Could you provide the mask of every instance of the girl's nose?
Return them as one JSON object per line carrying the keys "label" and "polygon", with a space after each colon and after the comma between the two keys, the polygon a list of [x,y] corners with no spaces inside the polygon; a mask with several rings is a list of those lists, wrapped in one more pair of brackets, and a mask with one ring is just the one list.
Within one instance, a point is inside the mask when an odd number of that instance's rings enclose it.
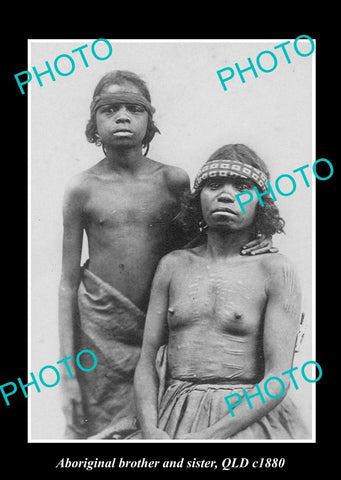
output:
{"label": "girl's nose", "polygon": [[225,202],[231,202],[235,201],[235,192],[231,184],[225,184],[219,193],[218,201]]}

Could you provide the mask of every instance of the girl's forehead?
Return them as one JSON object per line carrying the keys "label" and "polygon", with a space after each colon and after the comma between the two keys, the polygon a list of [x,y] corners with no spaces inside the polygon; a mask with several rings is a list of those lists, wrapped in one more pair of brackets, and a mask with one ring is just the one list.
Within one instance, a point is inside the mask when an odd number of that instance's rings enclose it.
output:
{"label": "girl's forehead", "polygon": [[118,84],[111,84],[104,87],[101,93],[119,93],[123,91],[128,92],[136,93],[140,94],[141,93],[139,89],[132,83],[128,81],[126,81],[126,82]]}
{"label": "girl's forehead", "polygon": [[235,184],[244,183],[253,184],[254,182],[250,179],[246,177],[238,175],[222,175],[224,176],[216,175],[218,176],[213,176],[207,179],[206,180],[204,186],[211,184],[209,183],[231,184]]}

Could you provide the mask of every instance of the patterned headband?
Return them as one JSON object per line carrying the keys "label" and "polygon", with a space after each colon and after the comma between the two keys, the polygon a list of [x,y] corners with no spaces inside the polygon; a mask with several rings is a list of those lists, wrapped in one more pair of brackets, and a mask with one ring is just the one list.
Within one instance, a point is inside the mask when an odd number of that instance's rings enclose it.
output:
{"label": "patterned headband", "polygon": [[142,95],[137,93],[129,92],[120,92],[118,93],[107,93],[98,95],[94,97],[90,107],[91,114],[95,113],[99,107],[106,105],[117,104],[135,104],[143,106],[151,116],[155,113],[155,109],[147,99]]}
{"label": "patterned headband", "polygon": [[268,179],[265,173],[258,169],[248,164],[233,160],[218,159],[205,163],[197,175],[194,182],[194,191],[198,191],[202,186],[205,181],[211,178],[218,177],[236,176],[253,180],[262,191],[265,191],[267,187],[266,182]]}

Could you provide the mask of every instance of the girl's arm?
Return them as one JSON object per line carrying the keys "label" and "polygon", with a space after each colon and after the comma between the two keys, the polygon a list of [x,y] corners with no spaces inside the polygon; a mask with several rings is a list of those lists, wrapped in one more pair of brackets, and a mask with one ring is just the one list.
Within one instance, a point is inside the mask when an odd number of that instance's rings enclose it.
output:
{"label": "girl's arm", "polygon": [[[75,328],[78,321],[78,314],[77,297],[80,280],[80,267],[83,233],[82,198],[80,186],[74,182],[67,187],[65,192],[63,204],[63,235],[62,268],[61,278],[59,288],[59,336],[61,359],[72,356],[72,359],[68,362],[74,375],[76,371],[75,357],[78,352],[75,351]],[[83,434],[83,426],[79,419],[83,417],[83,411],[79,386],[76,377],[72,378],[66,372],[62,377],[63,388],[62,391],[63,409],[66,421],[66,430],[65,434],[67,438],[80,438]]]}
{"label": "girl's arm", "polygon": [[[205,430],[187,435],[183,438],[226,439],[246,428],[266,415],[282,401],[286,394],[290,383],[288,374],[283,377],[282,373],[292,368],[292,363],[297,332],[299,327],[301,298],[300,288],[295,271],[290,263],[280,255],[271,257],[272,263],[268,262],[267,283],[266,287],[268,299],[265,313],[263,342],[265,366],[264,378],[258,385],[266,400],[263,404],[259,395],[249,400],[253,408],[251,409],[245,398],[242,399],[241,403],[233,408],[234,417],[232,416],[226,404],[226,416]],[[278,381],[268,383],[267,388],[271,395],[279,398],[271,398],[264,394],[264,383],[271,377],[279,377],[285,385],[285,393],[281,396],[282,388]],[[248,392],[248,397],[259,392],[256,387]],[[236,402],[231,400],[231,405]]]}
{"label": "girl's arm", "polygon": [[159,383],[155,363],[157,353],[160,347],[167,342],[168,331],[167,322],[168,294],[171,272],[170,259],[174,254],[170,254],[163,258],[160,262],[154,277],[146,320],[142,349],[140,358],[135,371],[134,381],[135,389],[135,395],[138,418],[142,431],[143,438],[169,438],[167,433],[157,428],[158,418],[158,393]]}

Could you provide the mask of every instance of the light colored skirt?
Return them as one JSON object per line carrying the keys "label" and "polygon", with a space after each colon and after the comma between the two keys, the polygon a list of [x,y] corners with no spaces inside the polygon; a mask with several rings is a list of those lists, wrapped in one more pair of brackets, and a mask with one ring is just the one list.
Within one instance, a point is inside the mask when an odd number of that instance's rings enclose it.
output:
{"label": "light colored skirt", "polygon": [[[243,389],[247,390],[252,389],[254,385],[203,384],[199,384],[178,380],[172,380],[166,389],[162,397],[159,408],[159,428],[166,431],[172,439],[182,438],[187,433],[199,432],[214,424],[225,416],[230,414],[228,407],[224,398],[234,393],[238,393],[242,395]],[[287,395],[280,403],[265,416],[231,437],[225,437],[221,439],[273,439],[277,440],[284,439],[309,439],[309,434],[293,401]],[[261,401],[260,398],[254,397],[253,402]],[[234,415],[238,416],[237,408]]]}

